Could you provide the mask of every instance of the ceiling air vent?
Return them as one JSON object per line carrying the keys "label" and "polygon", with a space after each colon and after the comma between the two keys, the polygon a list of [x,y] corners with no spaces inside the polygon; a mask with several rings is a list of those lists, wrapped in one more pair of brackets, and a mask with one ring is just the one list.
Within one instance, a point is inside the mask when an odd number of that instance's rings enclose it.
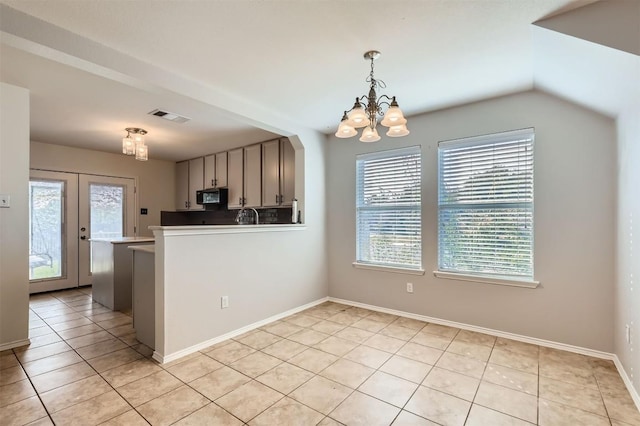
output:
{"label": "ceiling air vent", "polygon": [[173,122],[180,123],[184,123],[192,119],[179,115],[178,114],[158,109],[156,109],[148,113],[148,114],[168,120]]}

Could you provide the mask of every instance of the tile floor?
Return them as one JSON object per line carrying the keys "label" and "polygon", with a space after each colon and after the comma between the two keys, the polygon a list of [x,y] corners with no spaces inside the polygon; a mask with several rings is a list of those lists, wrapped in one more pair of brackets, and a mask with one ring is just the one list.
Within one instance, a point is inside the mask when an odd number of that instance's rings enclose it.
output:
{"label": "tile floor", "polygon": [[640,416],[612,362],[438,325],[328,302],[162,366],[150,359],[151,350],[136,341],[130,314],[111,311],[91,301],[91,288],[31,296],[30,346],[0,352],[0,425],[88,425],[99,424],[122,425],[341,425],[572,425],[640,425]]}

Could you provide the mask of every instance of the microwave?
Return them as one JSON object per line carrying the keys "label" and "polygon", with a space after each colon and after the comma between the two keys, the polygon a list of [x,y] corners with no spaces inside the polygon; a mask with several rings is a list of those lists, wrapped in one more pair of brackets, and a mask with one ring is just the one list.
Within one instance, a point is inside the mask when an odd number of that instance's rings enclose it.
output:
{"label": "microwave", "polygon": [[210,189],[198,190],[196,193],[196,203],[200,205],[226,205],[228,197],[228,188],[212,188]]}

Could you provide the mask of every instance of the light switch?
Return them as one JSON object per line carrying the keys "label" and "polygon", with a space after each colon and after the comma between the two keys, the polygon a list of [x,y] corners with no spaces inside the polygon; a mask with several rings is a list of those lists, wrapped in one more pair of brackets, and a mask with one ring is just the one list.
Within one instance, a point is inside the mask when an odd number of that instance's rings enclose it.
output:
{"label": "light switch", "polygon": [[10,206],[10,195],[8,194],[0,194],[0,208],[9,208]]}

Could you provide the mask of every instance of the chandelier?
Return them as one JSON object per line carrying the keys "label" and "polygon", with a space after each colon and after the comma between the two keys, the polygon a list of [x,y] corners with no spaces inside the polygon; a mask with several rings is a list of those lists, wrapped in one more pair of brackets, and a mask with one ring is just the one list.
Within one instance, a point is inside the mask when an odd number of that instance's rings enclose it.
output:
{"label": "chandelier", "polygon": [[146,130],[139,128],[126,128],[127,136],[122,141],[122,153],[128,155],[135,155],[135,160],[148,161],[148,148],[144,142],[144,135],[148,134]]}
{"label": "chandelier", "polygon": [[[371,71],[366,81],[370,83],[369,96],[356,97],[354,105],[349,111],[345,111],[335,134],[337,138],[348,138],[357,135],[357,128],[364,128],[359,141],[364,142],[375,142],[381,139],[377,131],[378,116],[383,116],[381,124],[389,129],[385,135],[392,137],[402,137],[410,133],[406,126],[407,121],[399,107],[395,97],[389,97],[382,94],[378,99],[375,88],[383,89],[387,87],[383,81],[374,79],[374,60],[381,56],[379,51],[369,51],[364,54],[364,60],[371,60]],[[383,108],[386,104],[388,110],[383,115]]]}

